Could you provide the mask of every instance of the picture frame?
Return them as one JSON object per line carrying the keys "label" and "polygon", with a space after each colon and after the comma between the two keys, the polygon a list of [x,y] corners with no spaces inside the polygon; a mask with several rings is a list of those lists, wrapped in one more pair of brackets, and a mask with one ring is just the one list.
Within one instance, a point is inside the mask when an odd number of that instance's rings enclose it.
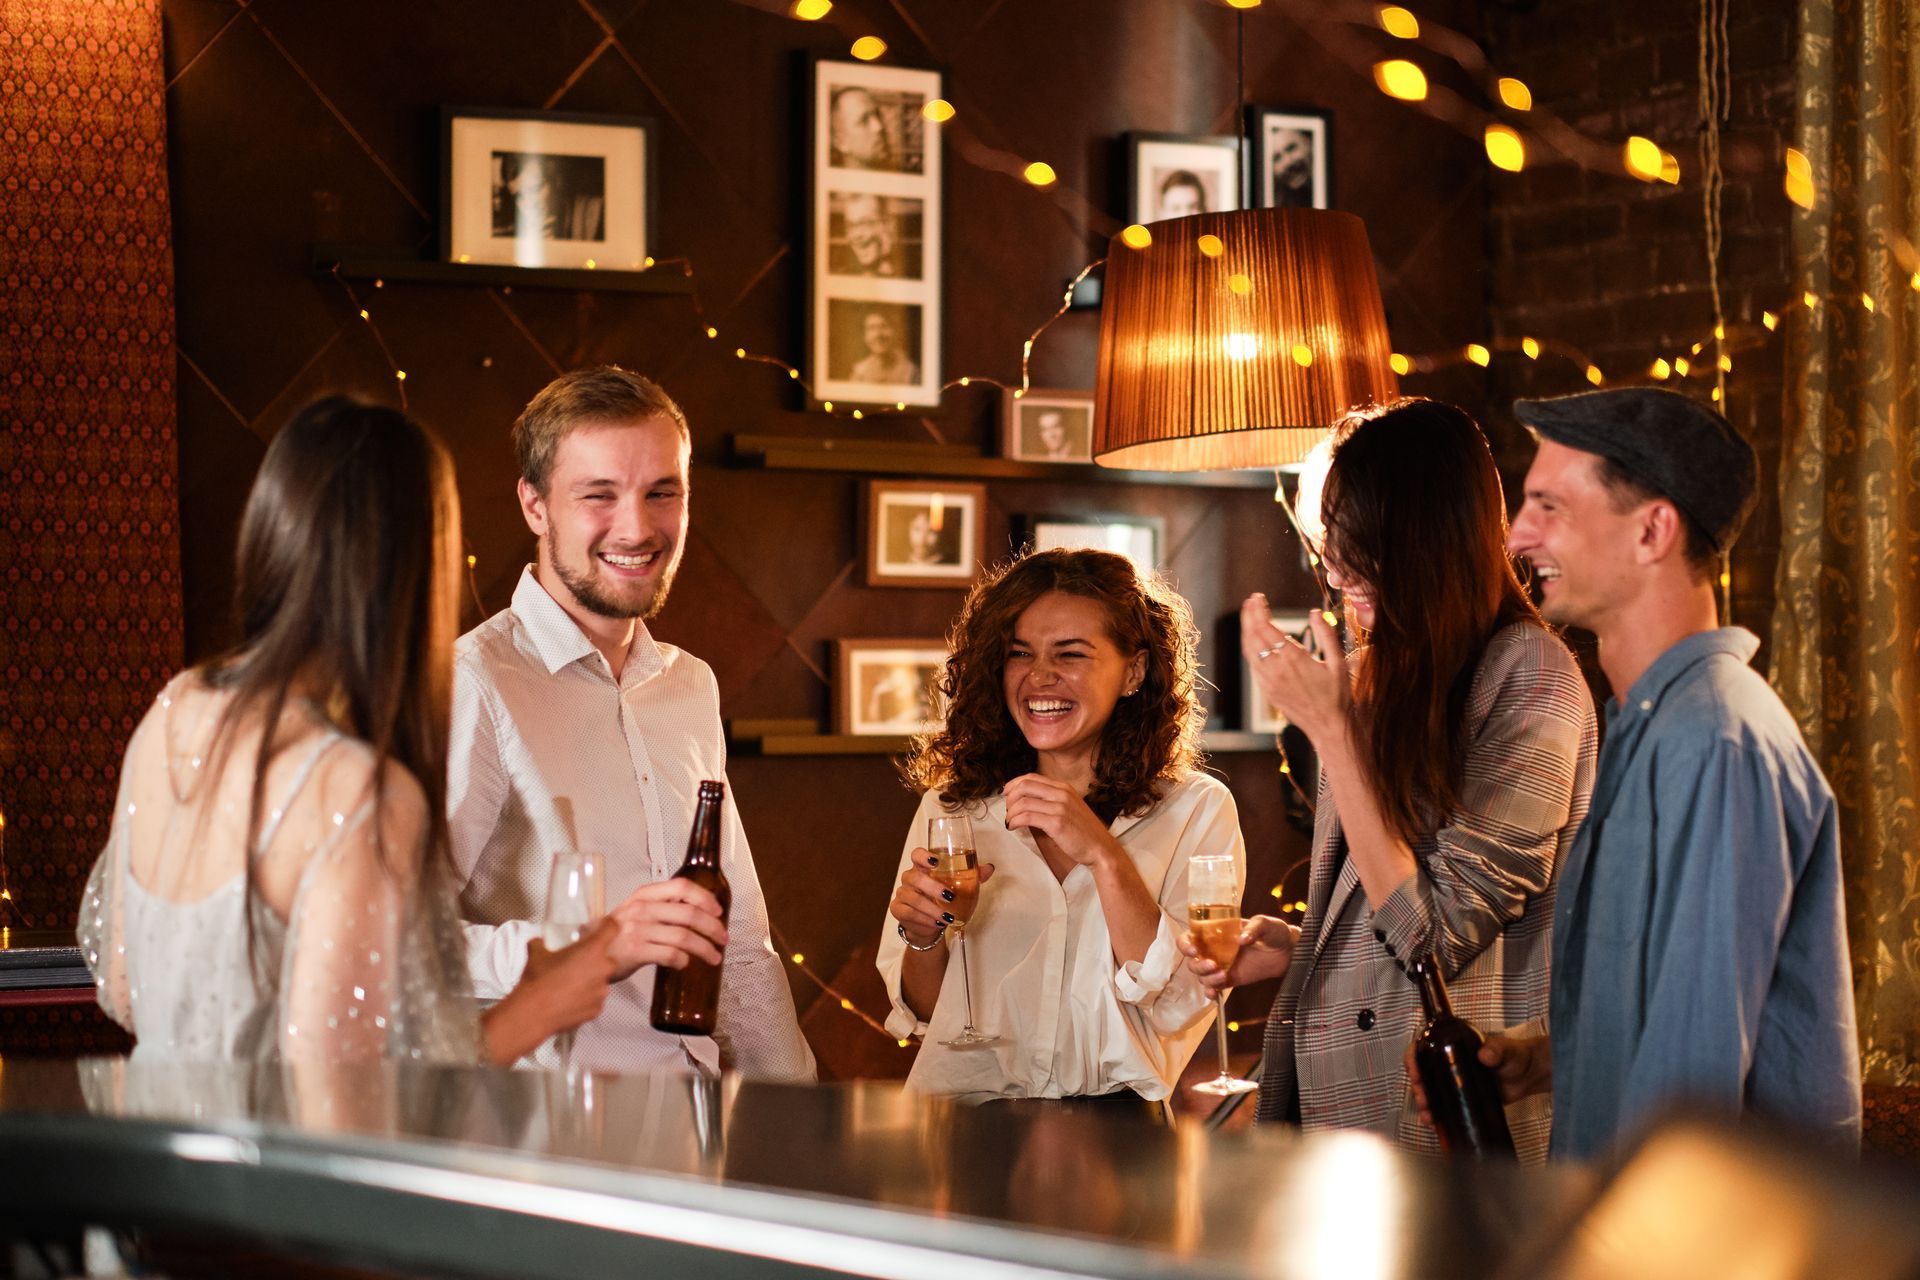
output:
{"label": "picture frame", "polygon": [[645,270],[657,219],[655,122],[644,117],[450,106],[441,110],[441,259],[454,263],[485,263],[531,268]]}
{"label": "picture frame", "polygon": [[1131,132],[1125,135],[1127,186],[1127,220],[1132,223],[1149,223],[1194,214],[1241,209],[1241,140],[1229,135],[1196,135],[1150,132]]}
{"label": "picture frame", "polygon": [[867,484],[865,577],[869,586],[966,588],[974,581],[985,559],[985,529],[986,489],[983,484],[872,480]]}
{"label": "picture frame", "polygon": [[1333,125],[1331,112],[1316,108],[1252,106],[1247,109],[1247,133],[1252,162],[1249,186],[1255,208],[1333,208]]}
{"label": "picture frame", "polygon": [[1022,396],[1009,389],[1002,395],[1002,455],[1010,459],[1037,462],[1091,464],[1093,395],[1092,391],[1028,389]]}
{"label": "picture frame", "polygon": [[812,61],[808,96],[812,127],[808,146],[807,315],[804,363],[811,407],[839,404],[893,408],[937,406],[942,382],[944,273],[942,126],[921,110],[943,94],[942,75],[933,70],[820,59]]}
{"label": "picture frame", "polygon": [[[1242,726],[1248,732],[1278,734],[1288,726],[1288,720],[1264,698],[1253,673],[1253,665],[1260,660],[1254,653],[1243,654]],[[1309,609],[1274,611],[1272,618],[1275,626],[1311,650],[1316,650],[1312,635]]]}
{"label": "picture frame", "polygon": [[1089,548],[1113,551],[1129,557],[1143,575],[1159,572],[1165,541],[1165,522],[1161,517],[1130,514],[1098,515],[1022,515],[1014,517],[1012,530],[1015,545],[1024,551]]}
{"label": "picture frame", "polygon": [[912,638],[904,639],[836,639],[832,721],[835,734],[865,736],[900,736],[932,731],[944,725],[945,713],[937,685],[950,652],[938,639]]}

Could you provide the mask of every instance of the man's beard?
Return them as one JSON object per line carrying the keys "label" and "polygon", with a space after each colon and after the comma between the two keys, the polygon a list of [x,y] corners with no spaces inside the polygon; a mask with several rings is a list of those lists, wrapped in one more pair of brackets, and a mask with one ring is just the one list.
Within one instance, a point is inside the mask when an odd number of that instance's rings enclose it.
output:
{"label": "man's beard", "polygon": [[[603,588],[590,570],[583,572],[561,562],[548,546],[547,559],[556,576],[583,608],[599,616],[619,620],[638,618],[644,621],[652,620],[665,606],[680,563],[679,548],[675,548],[650,593],[634,603],[617,599]],[[589,551],[590,563],[599,563]]]}

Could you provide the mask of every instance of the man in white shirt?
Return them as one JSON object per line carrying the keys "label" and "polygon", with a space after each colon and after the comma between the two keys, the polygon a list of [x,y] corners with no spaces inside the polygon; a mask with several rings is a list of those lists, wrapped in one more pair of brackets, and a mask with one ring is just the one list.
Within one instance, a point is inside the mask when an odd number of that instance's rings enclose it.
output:
{"label": "man in white shirt", "polygon": [[[612,366],[565,373],[534,397],[513,427],[522,514],[538,539],[537,563],[524,572],[509,607],[461,638],[457,650],[448,777],[449,823],[476,994],[483,999],[503,996],[519,978],[540,923],[553,853],[572,844],[607,857],[606,895],[623,927],[616,943],[638,970],[612,989],[602,1015],[578,1030],[573,1061],[595,1069],[632,1072],[728,1066],[761,1079],[812,1079],[816,1064],[800,1032],[783,967],[772,951],[760,885],[731,794],[723,806],[721,857],[732,891],[730,921],[722,930],[712,894],[674,876],[682,861],[700,781],[726,777],[716,680],[705,662],[653,639],[644,622],[663,606],[681,557],[689,493],[689,433],[682,410],[655,383]],[[680,967],[689,955],[716,960],[725,946],[717,1033],[712,1039],[656,1033],[648,1023],[656,964]],[[540,1066],[558,1060],[550,1043],[533,1055]]]}

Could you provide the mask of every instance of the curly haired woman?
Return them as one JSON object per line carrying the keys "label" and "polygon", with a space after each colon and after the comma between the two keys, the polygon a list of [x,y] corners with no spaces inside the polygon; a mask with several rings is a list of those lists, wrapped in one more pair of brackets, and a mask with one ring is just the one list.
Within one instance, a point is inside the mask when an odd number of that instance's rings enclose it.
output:
{"label": "curly haired woman", "polygon": [[[904,772],[924,796],[906,842],[877,962],[894,1005],[889,1030],[926,1036],[908,1086],[976,1101],[997,1098],[1097,1099],[1156,1114],[1209,1025],[1210,996],[1181,962],[1177,944],[1185,929],[1188,857],[1200,853],[1230,854],[1243,867],[1244,849],[1233,798],[1219,781],[1197,770],[1201,709],[1195,697],[1195,630],[1185,601],[1120,555],[1094,550],[1054,550],[1031,554],[974,588],[955,625],[941,690],[949,711],[946,726],[917,740]],[[979,906],[966,928],[974,1023],[999,1041],[978,1049],[943,1046],[966,1018],[964,978],[947,945],[952,893],[929,873],[934,858],[923,845],[929,818],[958,812],[971,818],[981,870]]]}

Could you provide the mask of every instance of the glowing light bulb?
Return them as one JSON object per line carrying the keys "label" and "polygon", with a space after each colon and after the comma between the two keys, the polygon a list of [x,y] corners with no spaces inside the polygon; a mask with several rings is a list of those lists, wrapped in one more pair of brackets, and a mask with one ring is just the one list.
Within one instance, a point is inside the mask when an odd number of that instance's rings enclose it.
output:
{"label": "glowing light bulb", "polygon": [[797,952],[792,954],[790,958],[792,963],[796,965],[801,965],[804,961],[804,954]]}
{"label": "glowing light bulb", "polygon": [[925,118],[935,123],[943,123],[954,118],[956,111],[952,104],[944,99],[938,98],[928,101],[922,109],[922,113]]}
{"label": "glowing light bulb", "polygon": [[469,554],[466,558],[467,566],[471,569],[477,565],[477,555]]}
{"label": "glowing light bulb", "polygon": [[1540,354],[1541,348],[1537,340],[1529,336],[1522,339],[1522,352],[1529,359],[1537,360]]}
{"label": "glowing light bulb", "polygon": [[1055,182],[1057,176],[1053,168],[1045,162],[1037,161],[1026,165],[1023,175],[1029,183],[1038,187],[1048,186]]}
{"label": "glowing light bulb", "polygon": [[1197,237],[1196,246],[1203,255],[1210,258],[1218,258],[1224,254],[1224,244],[1219,237],[1211,234],[1207,234]]}
{"label": "glowing light bulb", "polygon": [[1377,20],[1382,29],[1394,37],[1410,40],[1418,38],[1420,29],[1417,17],[1407,9],[1392,5],[1380,7],[1377,14]]}
{"label": "glowing light bulb", "polygon": [[1389,360],[1390,366],[1395,374],[1401,376],[1407,375],[1411,369],[1411,362],[1405,355],[1398,353],[1392,353]]}
{"label": "glowing light bulb", "polygon": [[1722,355],[1719,359],[1718,364],[1718,368],[1723,372],[1732,372],[1732,362],[1730,356]]}
{"label": "glowing light bulb", "polygon": [[823,401],[823,407],[824,411],[831,413],[834,409],[833,401]]}
{"label": "glowing light bulb", "polygon": [[1789,199],[1801,208],[1810,209],[1814,206],[1816,195],[1811,165],[1807,156],[1798,149],[1789,147],[1786,151],[1784,189]]}
{"label": "glowing light bulb", "polygon": [[1803,293],[1803,304],[1810,309],[1817,307],[1819,303],[1819,299],[1817,295],[1811,291],[1807,291]]}
{"label": "glowing light bulb", "polygon": [[886,53],[888,47],[885,41],[875,36],[863,36],[856,40],[850,50],[853,57],[863,61],[873,61]]}
{"label": "glowing light bulb", "polygon": [[1863,307],[1869,312],[1875,311],[1875,304],[1873,299],[1870,295],[1863,293],[1861,297]]}
{"label": "glowing light bulb", "polygon": [[1227,1022],[1229,1032],[1238,1032],[1240,1028],[1240,1023],[1236,1020]]}
{"label": "glowing light bulb", "polygon": [[745,347],[736,347],[736,358],[745,359],[747,354]]}
{"label": "glowing light bulb", "polygon": [[864,414],[862,410],[856,408],[856,409],[852,411],[852,416],[855,420],[859,420],[863,418]]}
{"label": "glowing light bulb", "polygon": [[1413,62],[1402,59],[1394,59],[1375,63],[1374,70],[1376,84],[1388,96],[1407,101],[1422,101],[1428,96],[1427,78],[1421,68]]}
{"label": "glowing light bulb", "polygon": [[1659,180],[1672,186],[1680,183],[1681,173],[1678,158],[1671,153],[1662,152]]}
{"label": "glowing light bulb", "polygon": [[1586,371],[1587,380],[1594,386],[1601,386],[1605,379],[1602,371],[1597,365],[1589,365]]}
{"label": "glowing light bulb", "polygon": [[842,1010],[852,1010],[854,1006],[849,999],[842,998],[839,1003]]}
{"label": "glowing light bulb", "polygon": [[1281,886],[1277,885],[1271,889],[1271,896],[1277,899],[1281,897],[1283,891]]}
{"label": "glowing light bulb", "polygon": [[1632,135],[1623,146],[1623,161],[1628,172],[1643,181],[1651,182],[1659,179],[1662,166],[1662,151],[1652,140],[1639,135]]}
{"label": "glowing light bulb", "polygon": [[795,0],[790,9],[791,16],[804,21],[816,21],[826,16],[833,6],[833,0]]}
{"label": "glowing light bulb", "polygon": [[1665,380],[1672,374],[1672,366],[1663,358],[1658,358],[1651,364],[1650,375],[1657,380]]}
{"label": "glowing light bulb", "polygon": [[1682,377],[1690,376],[1691,368],[1690,362],[1685,358],[1676,358],[1673,363],[1673,371]]}
{"label": "glowing light bulb", "polygon": [[1494,123],[1485,128],[1484,143],[1489,160],[1496,168],[1511,172],[1518,172],[1524,169],[1526,158],[1525,144],[1519,133],[1507,125]]}
{"label": "glowing light bulb", "polygon": [[706,336],[710,339],[716,339],[718,336],[717,328],[709,325],[706,330]]}
{"label": "glowing light bulb", "polygon": [[1510,109],[1523,112],[1531,110],[1533,102],[1529,87],[1521,80],[1510,77],[1501,77],[1497,84],[1497,92],[1502,103]]}
{"label": "glowing light bulb", "polygon": [[401,369],[395,371],[396,380],[404,382],[407,378],[407,374],[405,370]]}
{"label": "glowing light bulb", "polygon": [[[1777,316],[1772,311],[1764,311],[1762,318],[1763,325],[1768,331],[1773,331],[1777,328],[1778,322]],[[1917,275],[1915,279],[1920,280],[1920,275]]]}
{"label": "glowing light bulb", "polygon": [[1140,224],[1134,224],[1125,228],[1122,232],[1120,238],[1125,245],[1136,250],[1144,249],[1152,245],[1152,236],[1148,228]]}
{"label": "glowing light bulb", "polygon": [[1465,355],[1468,360],[1478,366],[1487,367],[1490,362],[1490,351],[1486,346],[1476,343],[1471,343],[1465,349]]}

